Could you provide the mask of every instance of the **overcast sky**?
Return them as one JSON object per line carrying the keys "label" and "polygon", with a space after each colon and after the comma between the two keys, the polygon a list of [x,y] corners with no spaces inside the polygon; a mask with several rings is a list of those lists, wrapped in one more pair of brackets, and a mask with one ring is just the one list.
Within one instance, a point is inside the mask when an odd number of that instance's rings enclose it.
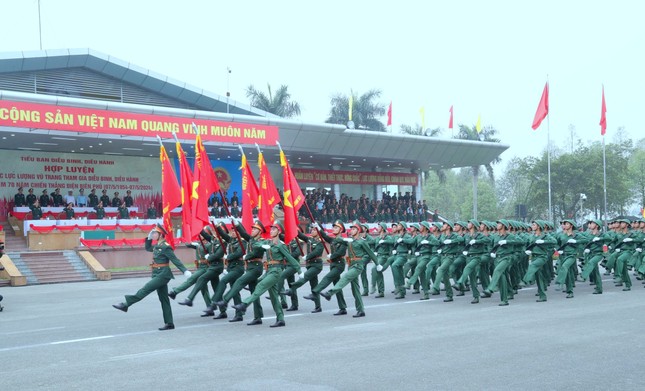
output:
{"label": "overcast sky", "polygon": [[[567,146],[572,124],[582,140],[601,140],[599,127],[602,83],[606,93],[609,142],[619,126],[624,126],[630,137],[644,138],[642,112],[645,105],[645,79],[643,75],[645,24],[642,20],[645,10],[644,1],[473,1],[277,1],[133,1],[41,0],[42,49],[90,48],[224,96],[230,83],[231,98],[248,104],[244,89],[251,84],[264,91],[268,82],[275,88],[286,83],[294,99],[301,104],[303,122],[323,122],[328,116],[332,94],[381,89],[383,104],[393,103],[393,119],[395,132],[403,124],[421,124],[419,109],[425,107],[425,127],[444,127],[448,137],[449,106],[454,105],[456,124],[474,125],[480,114],[483,126],[495,126],[503,143],[511,146],[502,159],[538,154],[547,146],[547,120],[536,132],[530,128],[547,76],[550,84],[550,107],[549,122],[551,139],[560,146]],[[38,0],[1,0],[0,51],[39,50]]]}

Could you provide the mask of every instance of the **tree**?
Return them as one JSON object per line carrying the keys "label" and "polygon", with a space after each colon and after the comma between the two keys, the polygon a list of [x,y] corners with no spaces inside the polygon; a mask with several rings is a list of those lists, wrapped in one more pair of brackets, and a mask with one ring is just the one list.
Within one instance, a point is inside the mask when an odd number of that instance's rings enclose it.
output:
{"label": "tree", "polygon": [[[376,118],[383,116],[386,112],[385,104],[373,102],[381,96],[381,91],[375,89],[367,92],[359,97],[352,91],[353,102],[352,119],[357,129],[386,132],[386,126]],[[331,98],[331,102],[330,116],[325,122],[330,123],[346,125],[349,120],[349,96],[337,94]]]}
{"label": "tree", "polygon": [[631,179],[631,189],[637,200],[637,202],[641,208],[645,207],[645,149],[639,149],[633,153],[629,160],[629,176]]}
{"label": "tree", "polygon": [[291,101],[291,96],[288,92],[288,87],[285,85],[281,85],[273,96],[270,84],[267,83],[268,91],[268,96],[262,92],[255,89],[253,85],[248,86],[246,92],[247,97],[250,98],[250,105],[261,110],[274,114],[284,118],[291,118],[301,114],[300,106],[297,102]]}
{"label": "tree", "polygon": [[[458,139],[500,143],[499,139],[495,137],[497,130],[491,126],[484,127],[481,132],[477,132],[475,125],[471,128],[462,124],[459,127],[459,131],[454,138]],[[477,195],[478,183],[478,179],[481,166],[472,166],[473,180],[472,186],[473,190],[473,218],[477,219],[478,217],[477,205],[478,199]],[[484,165],[488,173],[491,180],[494,184],[494,171],[492,165],[501,161],[502,160],[498,157],[491,162]]]}
{"label": "tree", "polygon": [[[420,125],[416,124],[412,126],[404,124],[400,128],[401,133],[413,135],[432,137],[438,137],[442,133],[443,129],[439,127],[432,129],[427,129],[424,131]],[[435,173],[439,179],[440,183],[444,183],[446,179],[446,175],[444,170],[438,167],[434,167],[430,170]],[[428,176],[430,171],[426,171],[426,176]]]}

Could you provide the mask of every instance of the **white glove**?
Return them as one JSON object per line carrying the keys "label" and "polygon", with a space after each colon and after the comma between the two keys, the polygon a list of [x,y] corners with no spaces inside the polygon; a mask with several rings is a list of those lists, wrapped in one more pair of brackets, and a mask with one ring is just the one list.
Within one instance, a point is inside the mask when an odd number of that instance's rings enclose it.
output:
{"label": "white glove", "polygon": [[430,244],[429,243],[427,240],[423,240],[419,243],[424,245],[426,244]]}
{"label": "white glove", "polygon": [[441,248],[440,250],[439,248],[437,251],[438,254],[441,254],[442,252]]}
{"label": "white glove", "polygon": [[544,240],[540,239],[539,239],[534,242],[537,244],[543,244],[544,242]]}
{"label": "white glove", "polygon": [[404,240],[402,238],[398,238],[396,242],[399,243],[400,243]]}
{"label": "white glove", "polygon": [[600,241],[602,239],[599,237],[595,237],[591,240],[594,242]]}
{"label": "white glove", "polygon": [[570,239],[566,242],[572,244],[574,244],[578,242],[574,239]]}
{"label": "white glove", "polygon": [[304,278],[304,274],[302,271],[297,274],[298,278],[298,279],[302,279]]}
{"label": "white glove", "polygon": [[379,273],[380,272],[383,270],[383,266],[381,265],[377,265],[376,269]]}
{"label": "white glove", "polygon": [[443,241],[443,243],[448,245],[452,243],[452,240],[448,239],[447,239]]}
{"label": "white glove", "polygon": [[199,246],[199,243],[195,241],[191,242],[192,247],[193,246],[197,246],[195,247]]}
{"label": "white glove", "polygon": [[507,240],[503,239],[501,240],[497,243],[501,246],[502,246],[507,244]]}
{"label": "white glove", "polygon": [[183,273],[186,278],[188,278],[192,276],[192,272],[189,270],[187,270]]}
{"label": "white glove", "polygon": [[397,254],[397,251],[396,250],[392,250],[392,254],[395,255]]}
{"label": "white glove", "polygon": [[300,262],[304,262],[305,261],[305,257],[303,256],[299,256],[298,259]]}
{"label": "white glove", "polygon": [[557,252],[560,256],[561,254],[562,256],[563,252],[562,250],[558,250]]}
{"label": "white glove", "polygon": [[615,251],[619,253],[621,250],[620,248],[616,249]]}
{"label": "white glove", "polygon": [[584,249],[584,251],[582,251],[586,254],[589,254],[590,253],[590,249]]}
{"label": "white glove", "polygon": [[419,256],[420,255],[420,251],[419,253],[418,251],[414,253],[415,256]]}
{"label": "white glove", "polygon": [[209,253],[205,253],[204,256],[205,259],[209,259],[208,258],[210,254]]}
{"label": "white glove", "polygon": [[469,245],[472,245],[476,243],[476,241],[477,240],[473,239],[469,241]]}
{"label": "white glove", "polygon": [[269,250],[270,249],[270,245],[264,244],[260,246],[262,247],[262,248],[266,250]]}
{"label": "white glove", "polygon": [[152,229],[149,233],[147,237],[147,239],[152,240],[152,236],[155,231],[155,229]]}
{"label": "white glove", "polygon": [[327,260],[328,258],[330,261],[331,257],[331,254],[328,254],[327,256]]}
{"label": "white glove", "polygon": [[628,243],[628,242],[632,242],[634,240],[631,238],[625,238],[624,237],[623,242]]}
{"label": "white glove", "polygon": [[353,242],[353,239],[351,238],[343,238],[344,241],[349,243]]}
{"label": "white glove", "polygon": [[635,250],[640,253],[641,251],[642,253],[642,248],[636,248]]}
{"label": "white glove", "polygon": [[525,250],[525,254],[530,256],[531,254],[532,256],[532,251],[530,250]]}
{"label": "white glove", "polygon": [[466,256],[468,255],[468,251],[462,251],[462,253],[465,257]]}
{"label": "white glove", "polygon": [[385,240],[382,239],[378,241],[378,244],[382,244],[385,243]]}
{"label": "white glove", "polygon": [[491,258],[496,258],[496,253],[490,253]]}
{"label": "white glove", "polygon": [[227,269],[225,268],[224,268],[221,274],[223,275],[227,275],[228,273]]}

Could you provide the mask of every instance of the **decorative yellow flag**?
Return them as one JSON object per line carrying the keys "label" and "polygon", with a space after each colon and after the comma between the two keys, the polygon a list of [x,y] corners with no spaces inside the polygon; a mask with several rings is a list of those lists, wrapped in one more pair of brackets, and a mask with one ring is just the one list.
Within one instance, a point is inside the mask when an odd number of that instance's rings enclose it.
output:
{"label": "decorative yellow flag", "polygon": [[348,118],[349,116],[349,121],[352,121],[353,103],[353,93],[349,98],[349,111]]}
{"label": "decorative yellow flag", "polygon": [[479,113],[478,118],[476,125],[476,130],[478,134],[481,133],[482,126],[481,125],[481,113],[480,115]]}
{"label": "decorative yellow flag", "polygon": [[422,106],[419,111],[421,116],[421,125],[422,131],[425,131],[425,108]]}

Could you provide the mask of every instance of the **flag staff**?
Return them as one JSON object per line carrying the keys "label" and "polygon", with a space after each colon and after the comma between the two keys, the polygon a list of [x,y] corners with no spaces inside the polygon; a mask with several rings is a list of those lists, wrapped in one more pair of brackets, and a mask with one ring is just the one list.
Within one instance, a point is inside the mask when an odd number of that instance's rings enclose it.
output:
{"label": "flag staff", "polygon": [[602,139],[603,165],[603,184],[604,206],[604,212],[603,225],[606,232],[607,228],[607,188],[606,165],[606,153],[605,144],[606,122],[606,106],[604,92],[604,86],[603,84],[602,91],[601,119],[600,122]]}
{"label": "flag staff", "polygon": [[[548,217],[550,222],[555,223],[554,218],[552,204],[552,198],[551,175],[551,154],[550,131],[550,116],[547,116],[547,163],[548,185],[548,206],[549,208],[548,213]],[[547,87],[549,83],[548,74],[547,76]]]}

